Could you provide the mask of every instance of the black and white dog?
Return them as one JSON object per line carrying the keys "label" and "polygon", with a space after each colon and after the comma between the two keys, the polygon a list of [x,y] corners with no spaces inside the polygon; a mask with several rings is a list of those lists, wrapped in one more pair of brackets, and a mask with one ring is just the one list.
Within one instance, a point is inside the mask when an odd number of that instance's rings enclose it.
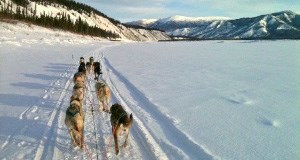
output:
{"label": "black and white dog", "polygon": [[95,78],[94,79],[98,81],[99,79],[100,74],[102,74],[101,67],[101,66],[100,62],[94,62],[94,70]]}
{"label": "black and white dog", "polygon": [[119,152],[118,136],[123,132],[125,132],[126,138],[125,136],[125,141],[123,145],[123,147],[126,147],[128,143],[129,132],[133,122],[133,117],[131,113],[129,116],[121,105],[116,103],[117,104],[112,105],[112,106],[110,109],[111,115],[111,119],[110,119],[112,127],[112,131],[115,143],[115,148],[116,156]]}
{"label": "black and white dog", "polygon": [[84,57],[80,57],[79,65],[80,64],[85,62]]}
{"label": "black and white dog", "polygon": [[86,67],[84,62],[81,62],[78,68],[78,72],[82,72],[82,73],[86,74]]}

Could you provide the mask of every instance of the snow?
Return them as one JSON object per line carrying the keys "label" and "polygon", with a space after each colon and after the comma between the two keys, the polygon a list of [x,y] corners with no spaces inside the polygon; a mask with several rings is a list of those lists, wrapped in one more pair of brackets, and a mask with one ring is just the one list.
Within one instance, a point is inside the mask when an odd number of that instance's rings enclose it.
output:
{"label": "snow", "polygon": [[185,22],[194,22],[209,21],[224,20],[228,20],[231,18],[225,17],[212,17],[214,16],[208,17],[191,17],[176,15],[177,16],[173,16],[166,18],[157,20],[159,21],[166,22],[170,21]]}
{"label": "snow", "polygon": [[139,25],[143,26],[147,26],[152,24],[156,22],[158,19],[141,19],[141,20],[130,22],[130,24]]}
{"label": "snow", "polygon": [[277,29],[278,30],[297,30],[297,29],[287,24],[282,24],[278,26]]}
{"label": "snow", "polygon": [[[165,30],[168,35],[196,37],[202,39],[236,39],[245,38],[249,39],[264,38],[273,39],[283,34],[281,32],[296,32],[295,33],[299,30],[296,25],[292,22],[296,21],[296,14],[290,11],[284,11],[282,12],[275,13],[249,18],[253,20],[246,21],[242,19],[231,20],[226,17],[196,17],[174,16],[157,20],[157,21],[149,24],[145,23],[143,26],[152,28],[156,28],[160,29]],[[287,33],[286,35],[280,38],[293,38],[292,34]],[[128,24],[142,24],[143,21],[135,21]],[[277,28],[278,34],[276,30],[273,30]]]}
{"label": "snow", "polygon": [[197,28],[180,28],[182,29],[177,29],[173,31],[169,32],[166,33],[171,34],[173,34],[171,35],[178,36],[187,35],[192,32],[190,31],[192,30],[199,29]]}
{"label": "snow", "polygon": [[[146,30],[140,31],[144,33],[140,35],[139,31],[135,31],[135,30],[131,28],[127,28],[121,24],[116,25],[111,22],[108,19],[98,15],[94,13],[89,14],[84,12],[82,13],[72,10],[68,10],[67,7],[61,5],[55,4],[44,6],[44,5],[29,1],[28,10],[28,15],[33,15],[34,13],[31,13],[31,9],[34,12],[34,11],[36,7],[36,16],[40,17],[40,16],[44,14],[53,17],[61,17],[64,13],[66,16],[70,16],[71,21],[74,22],[79,19],[80,16],[81,20],[86,22],[90,26],[96,26],[106,31],[109,31],[117,34],[121,37],[117,40],[129,41],[127,40],[140,41],[169,40],[170,38],[165,33],[156,31],[148,30]],[[13,11],[14,13],[17,6],[15,3],[10,0],[9,0],[4,4],[4,2],[0,1],[0,5],[3,5],[5,9],[8,4],[12,4]],[[23,11],[23,7],[19,7],[22,9]],[[148,39],[144,37],[152,38]]]}
{"label": "snow", "polygon": [[[266,160],[281,159],[295,160],[300,158],[299,146],[300,142],[299,73],[298,52],[300,48],[300,41],[224,41],[174,42],[149,42],[139,43],[106,41],[102,39],[72,34],[67,32],[52,30],[20,23],[12,24],[0,22],[0,110],[0,159],[262,159]],[[108,113],[100,112],[95,108],[94,117],[90,109],[97,106],[93,77],[89,75],[86,85],[87,89],[84,102],[85,112],[85,142],[86,148],[82,151],[72,145],[64,123],[65,111],[69,104],[69,99],[73,86],[72,77],[78,66],[78,61],[81,56],[87,58],[93,56],[103,64],[103,78],[108,84],[112,92],[112,103],[118,102],[122,104],[128,113],[133,113],[134,122],[130,132],[129,145],[125,148],[120,147],[120,153],[117,157],[114,152],[114,145]]]}
{"label": "snow", "polygon": [[270,16],[267,17],[270,19],[268,22],[270,25],[275,25],[273,24],[278,23],[278,20],[277,22],[276,17],[270,15]]}
{"label": "snow", "polygon": [[224,20],[228,20],[231,18],[218,16],[202,17],[191,17],[176,15],[177,16],[166,17],[168,18],[154,19],[142,19],[137,21],[129,22],[127,23],[131,24],[144,26],[144,27],[152,25],[155,23],[167,23],[171,21],[182,22],[188,23],[189,22],[204,22],[209,21]]}

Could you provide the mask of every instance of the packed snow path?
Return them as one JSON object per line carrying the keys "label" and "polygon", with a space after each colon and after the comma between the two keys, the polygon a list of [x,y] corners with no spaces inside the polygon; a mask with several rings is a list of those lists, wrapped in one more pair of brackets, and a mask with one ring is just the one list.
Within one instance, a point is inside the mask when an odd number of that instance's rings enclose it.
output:
{"label": "packed snow path", "polygon": [[[133,113],[134,119],[134,123],[130,133],[129,144],[126,148],[121,148],[120,155],[116,156],[114,149],[114,142],[111,131],[110,116],[108,113],[100,111],[98,107],[98,103],[94,87],[95,81],[92,74],[87,76],[85,98],[84,102],[85,114],[85,148],[82,152],[78,149],[74,149],[70,142],[69,135],[64,124],[65,111],[68,105],[70,94],[66,96],[64,108],[60,110],[58,118],[57,130],[54,135],[61,135],[56,137],[56,144],[59,144],[60,148],[53,146],[53,159],[56,156],[65,158],[66,159],[114,159],[118,158],[125,159],[168,159],[173,157],[194,158],[201,157],[205,159],[212,159],[213,157],[206,153],[201,147],[196,145],[186,137],[171,124],[167,124],[169,120],[156,110],[147,108],[153,108],[153,104],[142,95],[141,93],[110,65],[108,60],[104,58],[101,62],[103,66],[103,71],[102,80],[106,81],[110,87],[112,92],[112,103],[119,103],[123,105],[127,112]],[[190,146],[189,151],[185,148],[178,148],[177,151],[172,151],[172,147],[167,147],[162,143],[160,142],[159,137],[155,137],[150,128],[146,124],[148,117],[143,115],[146,114],[158,118],[152,125],[157,125],[162,128],[168,128],[166,131],[175,146],[178,143],[185,143],[185,146]],[[132,97],[125,97],[121,95],[114,83],[111,79],[110,75],[115,76],[121,80],[127,89],[132,92]],[[72,80],[70,76],[70,78],[66,85],[69,90],[72,90],[72,86],[68,82]],[[124,137],[119,140],[121,141],[120,146],[124,143]],[[77,70],[76,66],[73,70]],[[181,155],[173,155],[181,153]],[[47,153],[51,153],[48,150]]]}
{"label": "packed snow path", "polygon": [[[129,141],[129,145],[125,148],[121,147],[124,141],[124,136],[120,138],[120,152],[118,156],[115,155],[114,146],[114,140],[111,131],[110,118],[110,114],[99,110],[94,86],[95,82],[93,74],[87,76],[84,103],[85,120],[84,123],[84,137],[85,142],[83,151],[74,147],[71,142],[70,137],[64,122],[66,109],[69,105],[72,89],[74,84],[72,80],[74,74],[77,70],[78,65],[75,61],[73,64],[56,64],[66,69],[65,72],[58,75],[56,79],[51,84],[52,87],[46,90],[44,95],[33,105],[19,115],[20,122],[24,119],[29,119],[33,121],[32,125],[26,124],[19,129],[15,134],[11,135],[1,147],[2,158],[7,159],[98,159],[171,159],[176,157],[180,157],[184,159],[193,159],[198,158],[209,159],[213,159],[214,157],[205,152],[201,147],[195,144],[173,125],[169,119],[153,107],[154,105],[136,88],[115,69],[106,58],[102,58],[101,62],[103,69],[103,74],[101,78],[108,84],[112,92],[112,100],[111,104],[116,103],[122,104],[128,113],[133,113],[134,121],[130,134]],[[156,127],[163,128],[171,144],[167,144],[153,133],[152,127]],[[122,95],[112,79],[111,76],[118,79],[119,84],[125,87],[120,89],[130,91],[131,96],[126,95]],[[42,133],[39,137],[38,143],[34,139],[31,144],[29,138],[23,139],[22,135],[31,135],[36,130],[40,130],[36,133]],[[51,116],[41,127],[37,121],[43,114]],[[58,97],[58,101],[47,101],[52,97]],[[19,146],[20,152],[15,152],[15,146]],[[52,110],[43,106],[53,106]],[[183,143],[185,147],[180,148],[180,143]],[[25,153],[30,151],[31,153]]]}

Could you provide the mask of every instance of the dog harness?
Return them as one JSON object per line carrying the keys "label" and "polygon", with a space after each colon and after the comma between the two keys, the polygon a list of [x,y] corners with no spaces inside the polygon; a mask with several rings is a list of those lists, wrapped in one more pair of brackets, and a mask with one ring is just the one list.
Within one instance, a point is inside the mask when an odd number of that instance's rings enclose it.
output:
{"label": "dog harness", "polygon": [[73,117],[78,113],[80,112],[78,111],[74,112],[70,112],[68,109],[67,114],[68,115],[69,115]]}
{"label": "dog harness", "polygon": [[122,113],[121,115],[115,123],[114,126],[119,124],[120,119],[124,117],[125,116],[127,116],[127,113]]}

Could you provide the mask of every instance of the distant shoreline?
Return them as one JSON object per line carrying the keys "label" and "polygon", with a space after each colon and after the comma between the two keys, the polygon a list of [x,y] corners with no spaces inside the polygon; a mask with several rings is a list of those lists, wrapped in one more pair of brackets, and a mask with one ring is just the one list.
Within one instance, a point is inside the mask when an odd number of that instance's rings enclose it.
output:
{"label": "distant shoreline", "polygon": [[300,40],[300,38],[264,38],[260,39],[178,39],[164,40],[160,40],[157,42],[166,42],[175,41],[173,42],[180,41],[238,41],[242,40],[249,41],[269,41],[284,40]]}

